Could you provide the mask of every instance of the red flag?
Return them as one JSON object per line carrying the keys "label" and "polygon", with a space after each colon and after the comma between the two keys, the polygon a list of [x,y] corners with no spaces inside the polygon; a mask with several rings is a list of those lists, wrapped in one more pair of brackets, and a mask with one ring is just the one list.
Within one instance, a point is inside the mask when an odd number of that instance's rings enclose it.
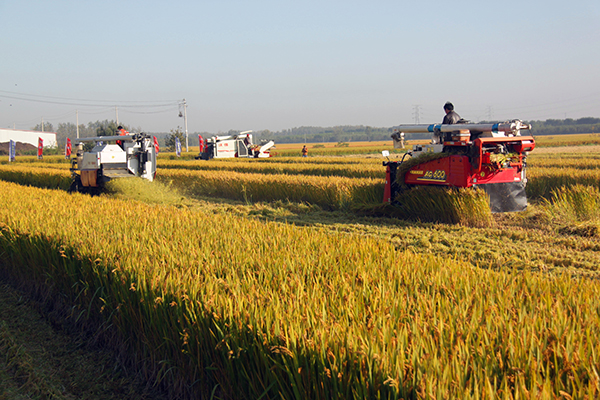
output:
{"label": "red flag", "polygon": [[157,136],[153,136],[154,141],[154,145],[157,156],[159,152],[159,146],[158,141],[156,137]]}
{"label": "red flag", "polygon": [[66,139],[65,152],[65,157],[66,159],[70,158],[72,150],[72,147],[70,138],[68,138]]}
{"label": "red flag", "polygon": [[43,140],[44,139],[40,138],[38,140],[38,153],[37,155],[38,159],[42,159],[43,155]]}
{"label": "red flag", "polygon": [[203,153],[204,149],[204,140],[202,136],[200,134],[199,137],[199,153]]}

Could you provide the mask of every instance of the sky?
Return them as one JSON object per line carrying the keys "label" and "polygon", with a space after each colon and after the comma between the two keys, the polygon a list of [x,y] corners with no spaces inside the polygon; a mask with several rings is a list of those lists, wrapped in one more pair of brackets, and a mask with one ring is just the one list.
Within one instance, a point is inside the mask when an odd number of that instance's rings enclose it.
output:
{"label": "sky", "polygon": [[519,119],[530,120],[600,117],[600,0],[493,1],[479,0],[432,1],[277,0],[117,1],[64,1],[0,0],[0,128],[30,129],[43,120],[53,124],[113,120],[147,132],[166,132],[184,126],[184,111],[189,132],[226,132],[230,130],[280,130],[303,126],[361,125],[388,128],[397,124],[442,122],[444,102],[451,100],[460,116],[471,121]]}

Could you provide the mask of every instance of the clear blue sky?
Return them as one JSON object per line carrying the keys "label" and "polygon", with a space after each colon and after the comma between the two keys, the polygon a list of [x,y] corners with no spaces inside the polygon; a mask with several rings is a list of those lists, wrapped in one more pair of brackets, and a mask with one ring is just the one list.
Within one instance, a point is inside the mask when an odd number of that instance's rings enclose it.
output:
{"label": "clear blue sky", "polygon": [[151,132],[168,131],[184,124],[176,102],[187,99],[188,131],[278,130],[301,126],[365,125],[381,127],[414,122],[417,111],[421,123],[441,122],[444,102],[451,100],[460,116],[472,120],[534,119],[600,117],[600,0],[462,1],[280,1],[231,1],[227,0],[191,1],[62,1],[0,0],[0,127],[31,128],[43,119],[57,126],[58,122],[75,122],[75,110],[79,110],[79,123],[114,118],[117,104],[120,122]]}

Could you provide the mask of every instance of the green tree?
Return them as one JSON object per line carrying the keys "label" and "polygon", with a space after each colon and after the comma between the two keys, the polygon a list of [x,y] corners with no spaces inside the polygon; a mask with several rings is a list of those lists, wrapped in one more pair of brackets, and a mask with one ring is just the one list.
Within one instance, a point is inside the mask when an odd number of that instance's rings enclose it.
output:
{"label": "green tree", "polygon": [[[102,122],[101,122],[97,128],[96,129],[96,136],[108,136],[119,135],[117,127],[121,125],[119,125],[113,120],[110,121],[106,120]],[[128,128],[124,126],[123,127],[127,130],[129,129]]]}
{"label": "green tree", "polygon": [[176,142],[176,138],[180,138],[179,139],[182,146],[182,149],[185,144],[185,137],[184,132],[183,132],[181,127],[177,127],[177,129],[171,129],[170,133],[166,137],[165,144],[167,148],[168,151],[175,151]]}
{"label": "green tree", "polygon": [[43,124],[43,128],[42,130],[42,125],[41,123],[36,125],[35,127],[31,128],[31,130],[36,131],[50,132],[54,132],[54,128],[51,122],[44,122]]}
{"label": "green tree", "polygon": [[367,139],[367,141],[372,141],[372,128],[369,126],[368,125],[365,129],[365,135]]}

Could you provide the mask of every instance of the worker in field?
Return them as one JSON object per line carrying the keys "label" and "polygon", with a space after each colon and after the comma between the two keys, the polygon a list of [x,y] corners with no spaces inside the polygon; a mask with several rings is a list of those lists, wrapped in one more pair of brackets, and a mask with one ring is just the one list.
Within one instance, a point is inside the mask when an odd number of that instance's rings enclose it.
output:
{"label": "worker in field", "polygon": [[[129,134],[129,132],[125,130],[122,126],[118,126],[117,131],[119,134],[119,136],[124,136]],[[123,148],[123,143],[121,140],[117,140],[116,143]]]}
{"label": "worker in field", "polygon": [[450,102],[446,102],[444,106],[444,110],[446,114],[443,119],[442,125],[443,124],[456,124],[461,118],[454,110],[454,105]]}
{"label": "worker in field", "polygon": [[307,157],[308,151],[307,147],[305,146],[307,145],[304,145],[301,152],[302,152],[302,157]]}

